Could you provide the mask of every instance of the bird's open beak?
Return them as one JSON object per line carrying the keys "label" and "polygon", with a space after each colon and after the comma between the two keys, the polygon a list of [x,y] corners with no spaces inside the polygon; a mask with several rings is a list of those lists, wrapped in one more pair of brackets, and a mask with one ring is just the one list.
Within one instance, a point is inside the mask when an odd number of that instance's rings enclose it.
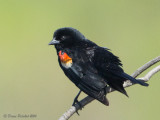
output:
{"label": "bird's open beak", "polygon": [[55,45],[61,43],[59,41],[54,38],[53,39],[48,45]]}

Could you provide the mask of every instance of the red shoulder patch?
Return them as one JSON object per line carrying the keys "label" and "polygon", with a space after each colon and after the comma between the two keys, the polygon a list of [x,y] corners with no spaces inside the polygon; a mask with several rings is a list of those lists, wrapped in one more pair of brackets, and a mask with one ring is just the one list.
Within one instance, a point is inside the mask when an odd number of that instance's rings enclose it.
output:
{"label": "red shoulder patch", "polygon": [[73,60],[72,59],[72,58],[68,56],[68,54],[64,52],[60,51],[59,52],[59,57],[61,62],[66,63]]}

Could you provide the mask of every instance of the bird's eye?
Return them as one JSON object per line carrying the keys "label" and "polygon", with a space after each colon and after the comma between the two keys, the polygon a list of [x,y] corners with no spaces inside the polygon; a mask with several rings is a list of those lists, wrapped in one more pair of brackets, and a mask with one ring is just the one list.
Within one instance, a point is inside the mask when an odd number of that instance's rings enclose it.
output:
{"label": "bird's eye", "polygon": [[62,36],[61,38],[63,41],[66,37],[67,36]]}

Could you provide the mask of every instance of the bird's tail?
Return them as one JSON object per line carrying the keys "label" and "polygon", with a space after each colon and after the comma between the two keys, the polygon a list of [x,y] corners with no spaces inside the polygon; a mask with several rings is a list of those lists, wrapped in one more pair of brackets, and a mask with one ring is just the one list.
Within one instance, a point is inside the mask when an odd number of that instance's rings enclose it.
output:
{"label": "bird's tail", "polygon": [[138,80],[125,73],[123,73],[123,77],[127,79],[136,84],[139,84],[143,86],[149,86],[149,84],[144,82],[145,81]]}

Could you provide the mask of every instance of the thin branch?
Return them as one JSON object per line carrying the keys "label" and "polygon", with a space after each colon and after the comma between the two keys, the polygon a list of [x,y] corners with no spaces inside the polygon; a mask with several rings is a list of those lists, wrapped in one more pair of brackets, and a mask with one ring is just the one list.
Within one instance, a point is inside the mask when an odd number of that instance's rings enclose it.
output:
{"label": "thin branch", "polygon": [[153,75],[159,71],[160,71],[160,65],[156,67],[150,71],[142,78],[139,78],[145,81],[148,81]]}
{"label": "thin branch", "polygon": [[[160,61],[160,56],[158,56],[158,57],[150,61],[141,67],[136,70],[131,76],[135,78],[150,67]],[[79,105],[77,104],[74,106],[73,106],[58,119],[61,120],[68,120],[74,113],[80,109],[81,109]],[[156,67],[147,73],[143,78],[139,78],[139,80],[142,80],[146,82],[156,73],[159,71],[160,71],[160,65]],[[86,97],[80,101],[81,106],[83,106],[83,107],[94,100],[95,99],[89,96]],[[123,86],[126,87],[132,86],[134,84],[130,82],[132,81],[126,80],[128,81],[124,82]],[[109,87],[107,89],[107,93],[109,93],[115,91],[115,90]]]}
{"label": "thin branch", "polygon": [[160,61],[160,56],[157,57],[145,64],[141,67],[136,70],[131,76],[135,78],[143,72],[149,68],[156,63]]}

